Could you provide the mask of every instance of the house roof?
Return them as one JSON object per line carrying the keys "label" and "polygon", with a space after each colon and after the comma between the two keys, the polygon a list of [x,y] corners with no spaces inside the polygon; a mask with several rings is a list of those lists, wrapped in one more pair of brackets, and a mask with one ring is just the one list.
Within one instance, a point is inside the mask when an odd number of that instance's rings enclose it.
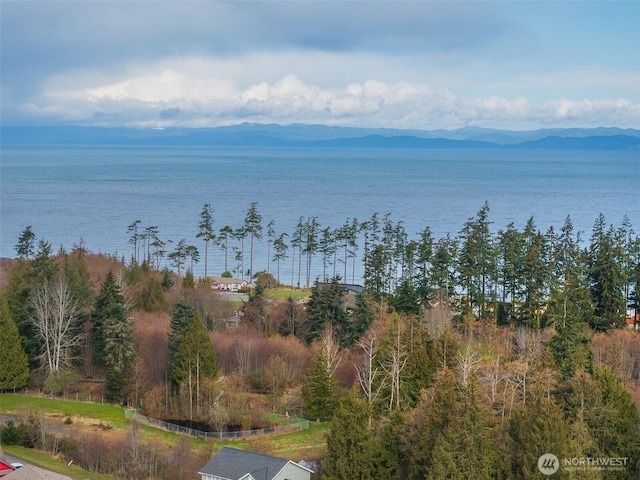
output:
{"label": "house roof", "polygon": [[241,279],[234,278],[228,277],[223,277],[211,276],[213,277],[209,277],[211,282],[217,283],[220,284],[239,284],[246,283],[246,281]]}
{"label": "house roof", "polygon": [[290,463],[297,465],[302,469],[311,471],[289,460],[269,456],[235,449],[227,447],[223,447],[201,470],[199,473],[213,475],[230,480],[239,480],[246,477],[248,473],[256,480],[271,480],[286,466]]}

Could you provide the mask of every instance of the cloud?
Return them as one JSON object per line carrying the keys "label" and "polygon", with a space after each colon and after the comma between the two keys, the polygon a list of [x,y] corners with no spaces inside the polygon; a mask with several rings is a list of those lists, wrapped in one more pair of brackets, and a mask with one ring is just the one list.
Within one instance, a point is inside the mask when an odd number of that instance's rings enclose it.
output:
{"label": "cloud", "polygon": [[[56,77],[39,104],[30,103],[23,106],[30,114],[65,123],[99,124],[104,126],[159,127],[175,126],[198,127],[228,125],[245,121],[260,123],[320,123],[330,125],[433,129],[438,128],[454,128],[470,125],[523,129],[554,125],[563,126],[584,126],[615,125],[636,128],[640,126],[640,104],[623,99],[594,101],[561,99],[533,102],[522,96],[511,98],[496,95],[465,98],[445,88],[435,89],[425,84],[369,80],[327,87],[308,83],[292,72],[274,80],[244,85],[223,76],[224,72],[218,63],[192,59],[182,65],[189,67],[196,65],[206,68],[187,71],[165,67],[165,63],[145,67],[148,73],[101,84],[83,84],[78,80],[66,82],[64,77]],[[75,85],[73,89],[62,89],[65,84]],[[94,75],[87,77],[90,82],[100,77]]]}
{"label": "cloud", "polygon": [[[551,29],[546,6],[535,2],[346,1],[342,2],[304,1],[289,2],[153,1],[82,2],[60,0],[55,2],[3,2],[0,31],[2,62],[0,89],[3,124],[72,123],[139,126],[158,125],[208,126],[246,121],[287,123],[302,122],[408,128],[451,128],[469,124],[529,128],[556,123],[567,126],[608,125],[639,127],[640,76],[629,52],[629,34],[639,13],[624,2],[602,5],[568,3],[554,12],[553,25],[564,27]],[[580,22],[587,17],[607,41],[593,40]],[[600,20],[603,11],[609,12],[605,22]]]}

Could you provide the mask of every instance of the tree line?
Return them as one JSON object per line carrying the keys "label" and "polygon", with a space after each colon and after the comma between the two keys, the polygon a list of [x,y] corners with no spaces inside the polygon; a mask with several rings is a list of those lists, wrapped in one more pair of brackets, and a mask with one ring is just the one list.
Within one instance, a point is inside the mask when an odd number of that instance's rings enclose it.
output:
{"label": "tree line", "polygon": [[[368,220],[347,219],[340,227],[322,227],[315,217],[301,217],[292,232],[276,232],[274,220],[267,222],[265,233],[257,202],[252,202],[248,209],[243,224],[236,229],[226,225],[215,231],[213,206],[204,204],[195,237],[204,243],[204,276],[208,276],[212,246],[220,247],[223,257],[223,275],[233,275],[253,281],[261,274],[273,276],[278,284],[309,288],[317,280],[325,282],[338,275],[344,282],[356,283],[357,271],[366,290],[378,300],[389,300],[397,310],[415,313],[430,300],[451,302],[464,312],[502,324],[513,322],[537,328],[566,321],[568,304],[590,310],[587,321],[593,329],[602,330],[624,326],[627,308],[640,311],[640,238],[626,215],[619,226],[608,225],[602,213],[596,219],[589,239],[583,239],[584,232],[576,232],[569,215],[561,227],[538,228],[532,216],[521,230],[512,223],[496,231],[492,229],[489,206],[486,202],[473,217],[468,218],[457,235],[436,239],[428,226],[413,237],[401,221],[394,221],[390,215],[375,214]],[[130,242],[133,246],[132,263],[145,263],[159,269],[165,256],[178,275],[193,275],[193,268],[201,259],[199,248],[182,238],[169,253],[165,248],[172,242],[159,240],[157,226],[142,228],[137,220],[129,226]],[[255,270],[254,252],[256,242],[263,239],[266,234],[266,259],[260,259],[266,269]],[[28,243],[21,240],[17,247],[18,255],[23,257],[29,253]],[[291,275],[285,279],[280,274],[286,262]]]}
{"label": "tree line", "polygon": [[[183,274],[179,300],[169,303],[165,297],[179,278],[162,268],[151,237],[137,237],[132,257],[124,272],[109,271],[97,288],[91,285],[83,248],[54,255],[51,245],[26,228],[15,247],[19,257],[0,296],[0,341],[12,347],[0,351],[0,389],[21,388],[32,372],[39,372],[45,390],[62,391],[70,371],[81,367],[85,376],[104,378],[108,398],[208,422],[220,429],[231,423],[251,424],[249,404],[239,410],[242,388],[268,393],[281,408],[298,410],[312,418],[333,418],[323,470],[325,478],[468,478],[471,471],[483,478],[530,478],[538,474],[532,452],[551,452],[569,457],[628,457],[628,479],[638,468],[638,413],[625,387],[609,368],[627,369],[632,380],[640,384],[638,359],[610,360],[606,352],[596,358],[593,353],[594,332],[621,332],[627,307],[638,309],[640,242],[627,218],[618,228],[607,224],[600,214],[586,244],[567,218],[561,229],[538,230],[532,218],[521,231],[512,225],[492,233],[487,203],[456,235],[434,240],[427,227],[414,239],[387,215],[366,222],[348,221],[350,234],[327,231],[326,242],[308,233],[322,231],[316,221],[300,219],[300,240],[289,256],[276,260],[276,232],[266,235],[277,281],[278,261],[290,260],[312,291],[305,308],[290,299],[273,305],[264,298],[267,286],[259,280],[243,307],[240,334],[214,329],[209,310],[201,305],[193,279],[193,263],[173,267]],[[134,342],[132,312],[171,313],[167,332],[149,339],[157,356],[144,363]],[[253,268],[254,242],[262,237],[262,219],[253,203],[245,236],[235,240],[239,252],[249,251],[247,277],[262,278]],[[365,283],[350,304],[346,302],[343,278],[354,277],[360,263]],[[152,384],[145,376],[158,357],[164,367]],[[257,344],[272,345],[283,343],[266,356],[257,358]],[[201,234],[206,258],[214,236]],[[312,281],[311,274],[318,259],[324,275]]]}

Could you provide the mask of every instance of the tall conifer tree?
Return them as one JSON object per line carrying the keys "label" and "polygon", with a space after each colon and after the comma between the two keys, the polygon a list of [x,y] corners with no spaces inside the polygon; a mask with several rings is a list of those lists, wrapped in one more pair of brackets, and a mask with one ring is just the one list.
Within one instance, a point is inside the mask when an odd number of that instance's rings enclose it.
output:
{"label": "tall conifer tree", "polygon": [[206,329],[200,317],[197,313],[186,331],[175,356],[174,364],[171,373],[173,383],[185,387],[189,400],[190,419],[193,419],[194,404],[195,400],[195,411],[199,413],[202,396],[202,386],[205,379],[214,379],[217,375],[216,355]]}
{"label": "tall conifer tree", "polygon": [[337,391],[337,381],[331,367],[331,361],[324,349],[320,349],[316,355],[315,359],[311,367],[307,372],[305,376],[302,391],[303,400],[307,409],[309,416],[313,418],[328,418],[332,417],[338,404]]}
{"label": "tall conifer tree", "polygon": [[335,413],[330,431],[327,436],[327,455],[323,463],[323,480],[367,480],[379,478],[375,473],[374,467],[375,463],[375,446],[374,437],[368,426],[370,405],[360,399],[356,388],[354,386],[346,399],[342,400]]}
{"label": "tall conifer tree", "polygon": [[94,302],[94,310],[91,316],[91,320],[93,328],[92,338],[94,345],[94,358],[97,363],[104,364],[105,335],[104,330],[104,323],[111,317],[126,318],[125,306],[125,299],[112,271],[110,269]]}
{"label": "tall conifer tree", "polygon": [[28,358],[22,346],[18,329],[11,317],[7,301],[5,295],[0,292],[0,391],[4,390],[20,388],[26,385],[30,373]]}
{"label": "tall conifer tree", "polygon": [[168,346],[169,366],[170,370],[173,366],[176,355],[185,333],[189,328],[193,322],[196,314],[195,310],[191,304],[185,300],[180,300],[175,304],[170,324],[170,330],[168,334]]}

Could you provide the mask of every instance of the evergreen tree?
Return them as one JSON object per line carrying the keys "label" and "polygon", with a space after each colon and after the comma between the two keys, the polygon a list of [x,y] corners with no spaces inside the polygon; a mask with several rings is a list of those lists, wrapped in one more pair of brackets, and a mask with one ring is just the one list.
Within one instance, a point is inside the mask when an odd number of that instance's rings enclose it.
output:
{"label": "evergreen tree", "polygon": [[459,257],[458,270],[460,277],[461,284],[464,288],[467,298],[467,307],[470,313],[474,307],[478,307],[479,318],[485,318],[486,302],[491,272],[494,262],[493,255],[494,251],[489,227],[491,223],[488,218],[489,205],[485,202],[475,218],[469,218],[460,234],[460,241],[461,247]]}
{"label": "evergreen tree", "polygon": [[280,263],[286,259],[287,255],[288,246],[285,242],[285,237],[289,235],[285,233],[281,233],[273,242],[273,248],[274,252],[273,259],[276,263],[276,279],[279,286],[280,283]]}
{"label": "evergreen tree", "polygon": [[369,405],[359,397],[357,388],[352,388],[348,396],[341,402],[335,413],[331,427],[327,435],[327,454],[323,463],[322,478],[328,480],[369,480],[377,477],[374,470],[375,454],[376,450],[373,433],[368,429],[369,413]]}
{"label": "evergreen tree", "polygon": [[389,282],[387,268],[390,262],[390,251],[382,244],[378,244],[371,247],[366,257],[364,283],[367,290],[375,300],[380,301],[388,295],[389,291],[388,286]]}
{"label": "evergreen tree", "polygon": [[11,317],[8,304],[4,294],[0,291],[0,344],[2,347],[0,349],[0,391],[5,390],[20,388],[26,385],[30,373],[28,357],[23,348],[18,329]]}
{"label": "evergreen tree", "polygon": [[453,374],[450,369],[446,368],[441,371],[433,386],[422,400],[413,413],[413,425],[409,431],[406,439],[408,446],[407,456],[409,457],[408,473],[407,478],[411,480],[422,480],[429,477],[431,471],[440,459],[435,457],[435,448],[440,434],[462,414],[461,409],[460,393],[456,386]]}
{"label": "evergreen tree", "polygon": [[583,370],[591,372],[593,368],[593,360],[590,348],[591,344],[591,336],[585,323],[577,320],[573,320],[557,327],[557,333],[552,337],[548,343],[554,358],[561,371],[563,380],[570,378],[579,370]]}
{"label": "evergreen tree", "polygon": [[635,232],[628,216],[624,214],[622,224],[615,232],[617,244],[621,246],[622,255],[620,260],[625,283],[624,288],[624,299],[629,300],[631,296],[634,274],[634,269],[640,262],[640,237]]}
{"label": "evergreen tree", "polygon": [[524,250],[523,269],[522,273],[524,290],[524,304],[522,310],[522,322],[529,327],[537,329],[542,328],[542,317],[543,309],[548,287],[548,279],[549,275],[547,257],[548,253],[547,248],[547,242],[545,236],[539,231],[536,228],[533,218],[530,218],[525,228],[523,235],[525,245]]}
{"label": "evergreen tree", "polygon": [[434,375],[437,369],[434,357],[434,342],[429,336],[425,328],[417,322],[410,324],[405,331],[403,341],[406,345],[407,351],[406,363],[402,373],[401,404],[406,408],[413,408],[419,402],[421,393],[432,384]]}
{"label": "evergreen tree", "polygon": [[435,460],[426,478],[436,480],[445,478],[463,480],[472,478],[480,480],[490,480],[504,478],[508,478],[504,462],[505,452],[501,451],[495,439],[494,432],[494,427],[488,412],[480,403],[477,397],[477,382],[473,376],[469,381],[468,387],[461,392],[459,409],[459,416],[453,417],[444,430],[438,433],[434,447],[433,456]]}
{"label": "evergreen tree", "polygon": [[275,223],[275,220],[271,220],[267,225],[267,251],[266,255],[267,263],[266,273],[267,283],[266,287],[271,289],[273,275],[271,275],[271,252],[274,241],[275,235],[275,231],[274,227]]}
{"label": "evergreen tree", "polygon": [[609,369],[596,369],[592,376],[583,370],[562,385],[557,394],[564,405],[568,417],[574,423],[574,444],[582,446],[581,454],[572,456],[584,456],[592,458],[604,457],[627,458],[627,464],[625,472],[602,470],[602,478],[612,479],[633,479],[638,472],[638,462],[640,458],[640,421],[637,409],[629,392]]}
{"label": "evergreen tree", "polygon": [[313,255],[316,253],[319,245],[318,240],[319,225],[317,221],[316,217],[309,217],[304,226],[304,234],[303,238],[304,246],[302,250],[306,257],[306,286],[308,289],[311,284],[311,268]]}
{"label": "evergreen tree", "polygon": [[229,244],[229,240],[234,238],[234,232],[231,226],[226,225],[219,230],[218,239],[219,244],[220,248],[224,251],[224,268],[223,272],[228,272],[228,258]]}
{"label": "evergreen tree", "polygon": [[167,302],[164,296],[164,292],[162,287],[162,283],[155,278],[151,277],[146,280],[143,296],[142,308],[147,312],[154,312],[165,311],[169,308]]}
{"label": "evergreen tree", "polygon": [[11,317],[14,321],[18,329],[23,347],[29,359],[30,368],[35,369],[40,366],[37,360],[41,350],[42,340],[36,333],[34,324],[31,320],[33,309],[30,300],[34,286],[37,284],[34,279],[33,269],[31,263],[26,261],[19,261],[10,272],[5,294]]}
{"label": "evergreen tree", "polygon": [[432,283],[435,288],[439,289],[441,301],[448,302],[450,293],[454,288],[456,284],[455,279],[455,268],[457,252],[457,242],[448,235],[436,242],[432,263]]}
{"label": "evergreen tree", "polygon": [[585,418],[592,436],[598,446],[602,456],[607,457],[626,457],[628,468],[624,473],[615,471],[603,471],[603,477],[612,479],[623,478],[633,479],[638,472],[640,457],[640,419],[638,411],[630,393],[609,369],[597,369],[593,375],[597,388],[594,404],[585,408]]}
{"label": "evergreen tree", "polygon": [[345,346],[348,342],[351,336],[349,330],[348,316],[344,303],[344,288],[340,283],[340,277],[334,277],[330,283],[321,284],[316,281],[311,291],[310,301],[307,305],[307,332],[305,336],[306,341],[309,343],[319,339],[327,326],[332,326],[334,331],[339,337],[341,346]]}
{"label": "evergreen tree", "polygon": [[256,239],[260,239],[262,235],[262,218],[257,209],[257,202],[252,202],[245,217],[244,229],[245,235],[249,233],[250,241],[250,256],[249,279],[253,280],[253,263],[254,241]]}
{"label": "evergreen tree", "polygon": [[242,310],[244,315],[242,320],[252,325],[260,332],[267,333],[267,302],[265,296],[265,287],[261,284],[259,282],[250,294],[247,302],[243,304]]}
{"label": "evergreen tree", "polygon": [[615,237],[615,233],[612,228],[607,231],[604,230],[604,217],[601,215],[596,222],[591,241],[590,250],[589,277],[591,281],[591,293],[594,306],[594,319],[591,326],[596,330],[604,331],[613,328],[621,328],[625,322],[626,300],[624,296],[624,288],[626,284],[621,259],[623,252]]}
{"label": "evergreen tree", "polygon": [[195,411],[199,412],[201,408],[203,383],[207,379],[214,379],[217,375],[216,355],[207,331],[198,313],[185,333],[177,351],[171,373],[172,383],[185,387],[189,398],[190,414],[190,419],[193,419],[194,404],[195,400]]}
{"label": "evergreen tree", "polygon": [[415,315],[419,313],[422,299],[419,293],[410,279],[404,278],[398,286],[391,300],[391,306],[399,313],[403,313]]}
{"label": "evergreen tree", "polygon": [[331,418],[335,412],[338,404],[338,389],[337,380],[334,374],[330,359],[325,349],[319,349],[319,350],[312,365],[305,375],[303,383],[302,392],[303,400],[308,413],[311,418]]}
{"label": "evergreen tree", "polygon": [[205,243],[205,253],[204,272],[204,276],[208,277],[208,248],[209,242],[213,240],[215,243],[215,236],[213,226],[213,210],[210,204],[206,203],[204,205],[200,215],[199,232],[196,236],[198,238],[202,238]]}
{"label": "evergreen tree", "polygon": [[405,472],[408,461],[405,455],[402,446],[404,422],[402,411],[398,409],[393,411],[389,418],[387,423],[382,428],[376,450],[374,463],[375,467],[375,474],[372,478],[379,480],[393,480],[399,478],[406,478]]}
{"label": "evergreen tree", "polygon": [[[337,253],[336,240],[334,234],[334,230],[330,227],[326,227],[320,231],[320,237],[318,241],[318,251],[322,256],[322,264],[323,268],[322,281],[327,282],[327,271],[328,267],[332,262],[332,257]],[[335,259],[333,259],[333,263],[335,263]],[[335,274],[335,267],[334,269],[334,276]]]}
{"label": "evergreen tree", "polygon": [[[584,418],[584,411],[580,410],[575,421],[570,426],[570,438],[569,451],[575,452],[573,458],[599,458],[598,448],[590,432],[587,424]],[[603,478],[603,473],[596,469],[590,469],[577,472],[572,476],[577,480],[599,480]]]}
{"label": "evergreen tree", "polygon": [[[539,479],[541,475],[538,466],[538,460],[543,454],[552,453],[559,459],[566,458],[572,458],[576,452],[571,450],[571,425],[566,420],[562,410],[553,400],[541,395],[528,399],[521,409],[512,416],[509,427],[509,435],[511,440],[512,460],[511,474],[512,478],[531,479]],[[561,468],[554,474],[554,478],[570,478],[567,472]]]}
{"label": "evergreen tree", "polygon": [[419,295],[422,299],[426,299],[430,297],[432,293],[432,288],[433,282],[431,269],[434,253],[434,243],[432,234],[429,227],[425,227],[420,233],[420,237],[416,245],[417,278],[416,283]]}
{"label": "evergreen tree", "polygon": [[131,233],[131,237],[129,239],[128,243],[133,244],[132,264],[139,264],[139,247],[141,235],[138,232],[138,227],[141,223],[141,220],[137,220],[128,226],[127,231],[129,233]]}
{"label": "evergreen tree", "polygon": [[196,313],[195,309],[190,303],[185,300],[180,300],[175,304],[170,324],[170,330],[168,334],[168,346],[169,368],[172,369],[175,362],[175,358],[185,333],[193,323]]}
{"label": "evergreen tree", "polygon": [[172,278],[171,277],[169,269],[165,266],[162,271],[162,277],[161,286],[163,290],[163,291],[167,291],[173,286],[174,282]]}
{"label": "evergreen tree", "polygon": [[50,244],[44,240],[40,240],[38,243],[38,248],[34,258],[31,264],[32,266],[33,282],[39,284],[52,281],[58,271],[58,266],[52,253],[52,248]]}
{"label": "evergreen tree", "polygon": [[99,364],[105,364],[105,343],[106,335],[104,331],[104,326],[107,322],[109,318],[114,317],[121,320],[127,318],[127,314],[125,310],[125,300],[120,287],[117,282],[113,273],[110,269],[94,302],[94,309],[91,316],[91,320],[93,328],[92,337],[94,347],[94,360]]}
{"label": "evergreen tree", "polygon": [[368,330],[374,320],[374,313],[364,291],[356,293],[354,306],[348,310],[349,317],[348,330],[345,340],[345,345],[351,346],[361,338]]}
{"label": "evergreen tree", "polygon": [[65,255],[63,263],[63,270],[70,290],[79,307],[83,309],[91,304],[93,294],[92,291],[89,274],[86,266],[84,250],[78,247],[71,255]]}
{"label": "evergreen tree", "polygon": [[193,273],[191,269],[187,270],[184,277],[183,276],[182,285],[183,290],[194,290],[195,288],[195,282]]}
{"label": "evergreen tree", "polygon": [[32,230],[32,226],[27,226],[21,234],[15,247],[16,253],[20,259],[28,260],[35,255],[35,245],[36,235]]}
{"label": "evergreen tree", "polygon": [[167,255],[172,265],[176,268],[178,276],[182,275],[181,274],[182,268],[185,265],[188,254],[187,247],[185,239],[181,239],[176,245],[176,246],[172,252]]}
{"label": "evergreen tree", "polygon": [[516,229],[511,222],[505,231],[498,231],[499,269],[498,274],[502,292],[501,302],[505,303],[510,301],[511,305],[510,312],[516,312],[516,303],[520,297],[522,288],[521,284],[524,259],[524,241],[522,233]]}
{"label": "evergreen tree", "polygon": [[113,305],[110,309],[110,315],[104,319],[102,328],[104,341],[104,363],[106,367],[106,394],[112,400],[121,402],[126,399],[127,389],[132,375],[135,362],[135,346],[133,341],[132,328],[123,305]]}

